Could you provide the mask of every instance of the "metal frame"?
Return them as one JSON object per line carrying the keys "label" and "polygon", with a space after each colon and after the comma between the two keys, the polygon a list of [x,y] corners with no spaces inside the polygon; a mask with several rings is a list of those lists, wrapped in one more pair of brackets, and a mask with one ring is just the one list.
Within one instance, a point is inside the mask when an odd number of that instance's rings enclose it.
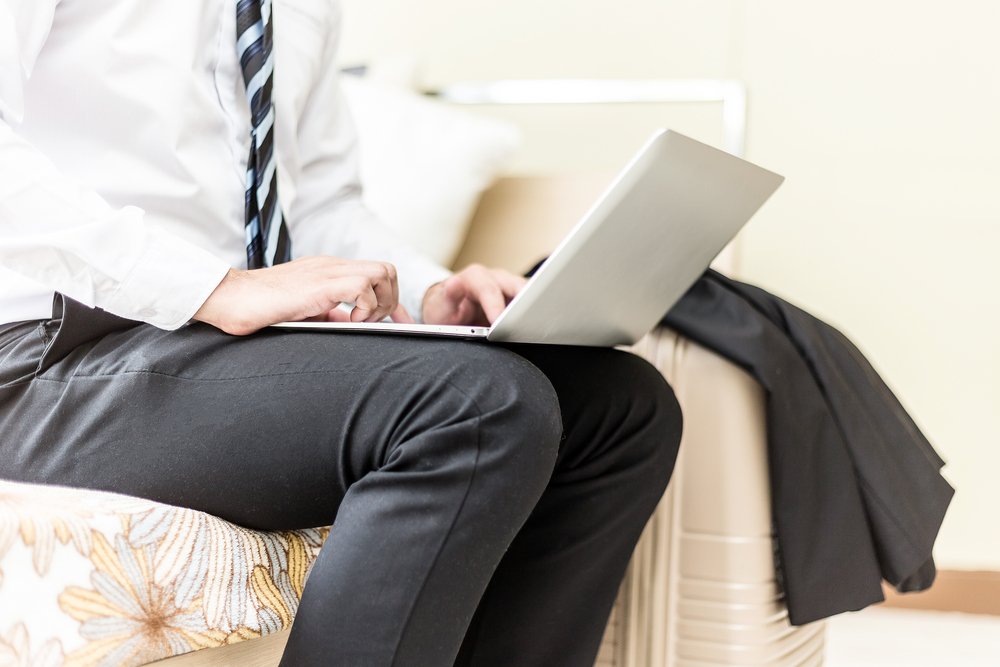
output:
{"label": "metal frame", "polygon": [[424,93],[450,103],[469,105],[597,104],[699,102],[721,103],[723,108],[724,150],[742,158],[745,152],[747,94],[745,85],[741,81],[725,79],[658,79],[646,80],[550,79],[512,80],[458,82]]}

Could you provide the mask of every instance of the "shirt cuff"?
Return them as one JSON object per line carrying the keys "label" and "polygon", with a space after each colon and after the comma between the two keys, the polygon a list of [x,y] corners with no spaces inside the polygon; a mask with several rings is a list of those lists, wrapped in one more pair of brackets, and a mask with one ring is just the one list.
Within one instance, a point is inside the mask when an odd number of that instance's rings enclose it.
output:
{"label": "shirt cuff", "polygon": [[399,277],[400,301],[414,319],[418,322],[422,322],[422,311],[423,299],[428,289],[433,285],[446,279],[453,273],[432,261],[415,255],[413,260],[397,267]]}
{"label": "shirt cuff", "polygon": [[145,322],[165,330],[175,330],[191,319],[227,274],[231,266],[216,256],[181,238],[155,229],[149,229],[146,235],[146,247],[132,269],[107,301],[96,305],[116,315]]}

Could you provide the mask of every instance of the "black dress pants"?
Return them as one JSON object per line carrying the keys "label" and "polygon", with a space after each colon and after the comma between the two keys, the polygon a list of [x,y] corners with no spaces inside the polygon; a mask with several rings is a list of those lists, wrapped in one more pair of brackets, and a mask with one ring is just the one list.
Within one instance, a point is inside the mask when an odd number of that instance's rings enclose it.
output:
{"label": "black dress pants", "polygon": [[107,315],[67,302],[59,319],[0,327],[0,478],[103,489],[204,511],[253,529],[280,530],[333,524],[331,536],[312,569],[281,666],[415,666],[591,667],[611,605],[636,540],[667,484],[679,444],[682,417],[672,391],[657,371],[638,357],[616,350],[544,346],[501,346],[440,339],[268,331],[239,339],[197,323],[169,333],[147,325],[107,324]]}

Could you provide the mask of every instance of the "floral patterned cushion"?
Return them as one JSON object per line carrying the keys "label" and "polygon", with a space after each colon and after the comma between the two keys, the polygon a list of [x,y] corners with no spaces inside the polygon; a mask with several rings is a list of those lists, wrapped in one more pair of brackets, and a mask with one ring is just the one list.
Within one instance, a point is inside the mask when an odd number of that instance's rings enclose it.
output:
{"label": "floral patterned cushion", "polygon": [[329,531],[323,528],[267,533],[248,530],[204,513],[111,493],[0,481],[0,667],[125,666],[142,664],[203,648],[220,646],[273,633],[291,625],[308,571]]}

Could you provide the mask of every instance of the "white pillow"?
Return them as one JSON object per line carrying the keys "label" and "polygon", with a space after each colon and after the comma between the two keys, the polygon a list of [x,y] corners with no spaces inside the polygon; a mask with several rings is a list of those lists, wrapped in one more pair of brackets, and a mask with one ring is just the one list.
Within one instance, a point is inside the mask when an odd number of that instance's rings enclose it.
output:
{"label": "white pillow", "polygon": [[371,210],[417,248],[444,266],[451,265],[463,242],[481,194],[488,188],[521,141],[518,130],[510,124],[461,111],[405,90],[367,81],[354,76],[342,76],[343,88],[359,134],[361,176],[365,201]]}

